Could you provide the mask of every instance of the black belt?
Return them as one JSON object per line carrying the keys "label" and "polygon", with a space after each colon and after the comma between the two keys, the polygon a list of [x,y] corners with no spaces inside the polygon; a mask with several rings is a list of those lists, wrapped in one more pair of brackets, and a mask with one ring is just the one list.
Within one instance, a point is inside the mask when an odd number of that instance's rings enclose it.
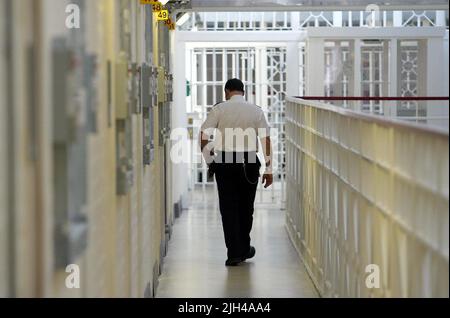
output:
{"label": "black belt", "polygon": [[217,151],[215,156],[214,157],[214,162],[217,163],[250,163],[260,163],[256,151],[244,152],[231,152]]}

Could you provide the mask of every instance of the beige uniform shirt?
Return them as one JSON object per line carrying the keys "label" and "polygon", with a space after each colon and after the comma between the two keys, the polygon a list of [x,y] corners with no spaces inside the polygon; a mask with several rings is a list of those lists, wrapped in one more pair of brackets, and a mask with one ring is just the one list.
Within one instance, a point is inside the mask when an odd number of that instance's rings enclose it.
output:
{"label": "beige uniform shirt", "polygon": [[201,127],[201,131],[208,135],[213,135],[215,132],[214,147],[217,151],[233,152],[245,152],[258,151],[258,139],[270,136],[270,128],[263,111],[260,107],[246,101],[243,96],[235,95],[229,100],[215,106],[208,115],[206,120]]}

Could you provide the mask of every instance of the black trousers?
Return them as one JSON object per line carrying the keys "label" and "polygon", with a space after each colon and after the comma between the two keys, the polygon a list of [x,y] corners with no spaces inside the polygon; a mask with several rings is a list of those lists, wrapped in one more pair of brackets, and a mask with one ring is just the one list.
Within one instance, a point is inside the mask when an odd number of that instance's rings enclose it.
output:
{"label": "black trousers", "polygon": [[[261,165],[258,159],[254,160],[248,156],[248,153],[243,153],[242,157],[233,152],[234,160],[231,164],[228,160],[218,160],[219,162],[214,162],[211,167],[215,174],[218,187],[220,212],[222,217],[222,221],[228,258],[240,258],[247,254],[250,248],[250,234],[253,222],[254,202],[258,183],[260,175],[259,170]],[[225,155],[225,153],[220,153],[219,156]],[[226,153],[227,156],[231,153]]]}

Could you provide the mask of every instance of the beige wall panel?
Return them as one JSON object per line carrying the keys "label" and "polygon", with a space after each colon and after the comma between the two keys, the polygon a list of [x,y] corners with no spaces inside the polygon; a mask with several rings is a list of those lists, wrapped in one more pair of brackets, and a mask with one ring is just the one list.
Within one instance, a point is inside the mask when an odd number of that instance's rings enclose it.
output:
{"label": "beige wall panel", "polygon": [[5,0],[0,0],[0,71],[0,98],[0,297],[6,297],[9,295],[8,280],[8,259],[9,255],[8,240],[8,210],[7,206],[8,194],[7,161],[8,152],[7,151],[7,146],[8,138],[6,122],[7,114],[6,89],[5,87],[6,83],[5,72],[2,70],[6,70],[6,46],[6,36],[4,32],[5,28],[6,17],[4,16],[5,10]]}
{"label": "beige wall panel", "polygon": [[140,240],[139,225],[140,219],[139,219],[141,207],[140,200],[142,188],[140,175],[142,170],[142,166],[141,153],[139,145],[141,144],[141,126],[139,123],[139,116],[133,115],[132,122],[133,120],[133,141],[134,177],[134,185],[130,193],[130,266],[131,276],[130,289],[131,287],[130,296],[133,297],[142,297],[142,293],[139,289],[140,271],[139,260]]}
{"label": "beige wall panel", "polygon": [[90,30],[88,40],[88,48],[98,55],[99,76],[98,97],[98,115],[97,120],[98,132],[90,137],[88,150],[89,158],[88,182],[89,186],[88,197],[89,231],[88,242],[88,248],[85,259],[85,273],[84,277],[86,282],[85,297],[115,297],[114,289],[115,255],[114,228],[116,223],[115,154],[115,136],[112,127],[108,127],[107,82],[107,71],[106,67],[108,59],[112,58],[113,53],[112,46],[112,35],[108,35],[111,21],[112,2],[108,1],[87,1],[88,5]]}
{"label": "beige wall panel", "polygon": [[26,0],[19,0],[13,2],[14,10],[13,16],[14,22],[13,66],[15,70],[15,75],[13,92],[15,100],[13,107],[14,113],[15,155],[16,159],[15,172],[15,185],[14,190],[16,194],[15,201],[15,244],[16,296],[21,297],[33,297],[36,293],[36,278],[35,274],[36,262],[35,247],[36,238],[35,215],[35,194],[34,190],[35,174],[34,167],[29,156],[29,119],[27,111],[27,107],[29,88],[27,81],[26,49],[30,42],[28,37],[32,34],[31,4]]}

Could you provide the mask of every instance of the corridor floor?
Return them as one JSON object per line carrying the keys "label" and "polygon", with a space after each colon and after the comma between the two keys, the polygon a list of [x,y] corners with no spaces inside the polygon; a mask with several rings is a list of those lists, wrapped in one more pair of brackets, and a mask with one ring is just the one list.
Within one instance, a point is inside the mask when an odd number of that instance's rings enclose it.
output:
{"label": "corridor floor", "polygon": [[284,211],[274,204],[257,204],[255,210],[254,221],[252,233],[252,244],[256,249],[256,256],[237,267],[228,267],[224,265],[226,253],[216,191],[212,188],[205,191],[197,190],[192,193],[190,208],[184,212],[175,222],[167,256],[164,260],[163,272],[160,278],[156,296],[162,298],[229,298],[237,297],[266,298],[282,298],[319,297],[303,265],[300,261],[284,227]]}

